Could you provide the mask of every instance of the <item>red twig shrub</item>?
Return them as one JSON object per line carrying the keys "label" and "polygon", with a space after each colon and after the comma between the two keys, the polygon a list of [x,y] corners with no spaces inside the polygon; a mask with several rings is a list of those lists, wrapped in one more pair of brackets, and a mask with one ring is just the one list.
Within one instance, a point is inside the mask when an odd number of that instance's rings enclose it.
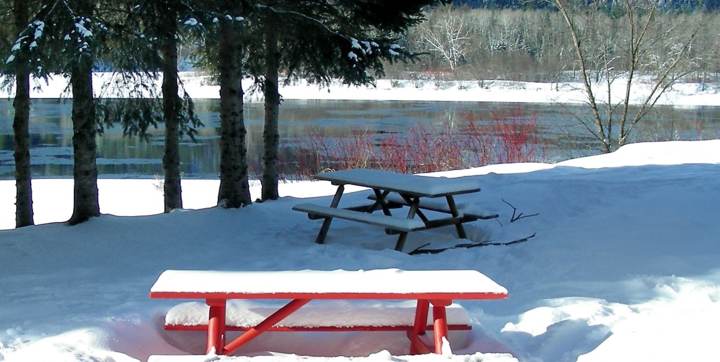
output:
{"label": "red twig shrub", "polygon": [[370,167],[405,172],[420,173],[474,167],[495,163],[521,162],[536,161],[542,156],[542,148],[539,141],[536,114],[527,115],[520,108],[509,111],[490,113],[489,119],[471,112],[460,115],[461,121],[453,123],[449,121],[439,127],[417,125],[410,127],[405,133],[372,134],[367,130],[354,131],[344,136],[328,136],[318,127],[307,129],[305,140],[293,150],[294,162],[284,162],[283,173],[306,177],[321,171],[331,169],[365,168]]}
{"label": "red twig shrub", "polygon": [[516,108],[510,111],[491,113],[494,135],[499,139],[496,163],[504,163],[527,162],[536,159],[538,150],[537,123],[537,118],[534,113],[529,116],[525,115],[521,109]]}

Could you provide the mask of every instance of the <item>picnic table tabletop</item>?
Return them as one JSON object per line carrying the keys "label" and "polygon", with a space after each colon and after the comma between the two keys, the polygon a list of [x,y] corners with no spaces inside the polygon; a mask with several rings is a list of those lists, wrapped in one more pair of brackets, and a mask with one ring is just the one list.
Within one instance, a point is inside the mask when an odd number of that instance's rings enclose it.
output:
{"label": "picnic table tabletop", "polygon": [[[162,273],[151,289],[150,298],[204,299],[208,306],[207,329],[207,353],[230,354],[265,332],[273,330],[282,321],[313,300],[324,299],[382,299],[417,300],[412,326],[404,329],[411,343],[410,353],[442,353],[443,345],[449,330],[446,308],[456,299],[501,299],[507,297],[507,290],[479,272],[472,270],[450,270],[408,271],[395,269],[348,271],[344,270],[324,271],[311,270],[293,271],[221,271],[169,270]],[[291,299],[288,303],[230,341],[226,341],[228,302],[234,299]],[[429,311],[432,310],[433,347],[426,344],[420,337],[427,330]],[[362,326],[329,330],[354,330]],[[386,330],[376,326],[376,330]],[[322,313],[318,318],[325,319]]]}
{"label": "picnic table tabletop", "polygon": [[417,196],[434,197],[479,191],[480,189],[477,179],[436,177],[400,173],[388,171],[372,169],[352,169],[320,173],[316,177],[316,179],[329,181],[334,184],[339,185],[349,184],[392,191],[409,194]]}
{"label": "picnic table tabletop", "polygon": [[188,298],[257,299],[261,298],[356,299],[497,299],[507,297],[507,290],[480,272],[472,270],[454,270],[410,271],[394,269],[382,269],[380,270],[356,271],[337,270],[331,271],[306,270],[302,271],[267,271],[259,272],[237,271],[193,271],[169,270],[162,273],[151,289],[150,297],[155,298]]}

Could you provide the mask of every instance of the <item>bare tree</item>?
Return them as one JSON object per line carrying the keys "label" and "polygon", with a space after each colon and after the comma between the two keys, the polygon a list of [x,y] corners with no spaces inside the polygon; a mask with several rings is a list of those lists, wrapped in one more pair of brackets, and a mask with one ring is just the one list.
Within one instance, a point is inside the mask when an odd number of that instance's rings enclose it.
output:
{"label": "bare tree", "polygon": [[[691,72],[693,58],[689,53],[699,26],[695,26],[688,36],[673,26],[664,29],[658,20],[657,2],[650,0],[625,0],[617,6],[621,16],[614,25],[619,31],[615,34],[598,34],[582,27],[596,22],[587,18],[603,13],[600,8],[604,3],[582,4],[577,7],[565,0],[553,0],[568,27],[586,96],[586,101],[592,112],[591,119],[576,115],[577,120],[600,142],[602,152],[609,152],[627,143],[635,128],[654,106],[663,94],[680,79]],[[633,93],[642,81],[649,88],[634,111],[629,107],[633,101]],[[613,84],[618,81],[624,81],[623,95],[618,100],[613,99]],[[606,93],[603,101],[601,92]]]}
{"label": "bare tree", "polygon": [[426,48],[442,57],[452,71],[463,61],[466,55],[470,38],[469,35],[469,28],[466,23],[465,17],[453,10],[452,5],[445,5],[438,11],[433,12],[428,21],[419,27],[421,40],[425,44]]}

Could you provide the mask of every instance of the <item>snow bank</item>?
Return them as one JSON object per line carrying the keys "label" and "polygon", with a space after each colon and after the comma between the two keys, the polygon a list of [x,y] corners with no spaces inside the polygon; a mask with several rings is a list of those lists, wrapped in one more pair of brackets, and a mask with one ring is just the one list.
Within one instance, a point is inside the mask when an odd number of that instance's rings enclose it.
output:
{"label": "snow bank", "polygon": [[[557,165],[537,164],[498,165],[433,174],[477,180],[483,191],[458,197],[458,202],[500,214],[498,219],[467,224],[468,240],[509,242],[535,233],[534,239],[507,247],[493,246],[451,250],[439,254],[412,256],[392,250],[395,238],[376,228],[341,220],[333,221],[325,246],[312,243],[320,225],[290,208],[300,202],[328,204],[335,188],[324,182],[281,183],[282,199],[235,210],[212,208],[142,216],[103,216],[73,227],[58,223],[0,232],[0,358],[5,361],[68,360],[144,361],[149,355],[202,354],[206,340],[202,333],[165,331],[161,328],[167,311],[178,302],[148,299],[148,291],[160,272],[170,269],[212,269],[245,271],[367,269],[443,270],[474,269],[505,286],[511,295],[507,300],[475,302],[455,301],[467,310],[473,328],[467,346],[453,347],[456,359],[473,358],[533,361],[716,361],[720,351],[715,339],[720,333],[720,226],[716,216],[720,214],[720,141],[634,144],[611,154],[570,161]],[[437,360],[437,356],[404,357],[408,351],[407,338],[401,333],[382,332],[318,333],[277,333],[264,335],[239,351],[244,356],[259,356],[266,359],[321,360],[325,357],[346,356],[339,360]],[[162,194],[150,180],[106,180],[100,191],[102,212],[159,212]],[[67,220],[71,188],[68,180],[40,180],[34,184],[37,212],[51,220]],[[187,205],[213,205],[216,198],[217,180],[195,180],[197,187],[184,188]],[[453,227],[412,233],[407,242],[408,250],[430,242],[441,246],[457,240]],[[13,224],[13,181],[0,181],[0,223]],[[347,190],[341,206],[367,202],[367,191]]]}
{"label": "snow bank", "polygon": [[592,156],[565,161],[557,163],[558,166],[569,166],[587,168],[618,167],[653,165],[669,165],[690,164],[717,163],[718,158],[717,151],[720,146],[720,140],[708,140],[706,141],[683,141],[629,144],[610,154]]}
{"label": "snow bank", "polygon": [[[545,103],[558,103],[581,104],[586,103],[584,86],[579,82],[546,83],[494,80],[457,81],[381,79],[373,86],[348,86],[336,81],[328,86],[321,86],[300,81],[287,85],[281,85],[280,92],[284,99],[344,100],[445,101],[496,102]],[[672,87],[658,100],[657,104],[692,107],[701,106],[720,106],[720,86],[716,84],[680,83]],[[94,73],[93,84],[97,96],[110,98],[127,97],[135,87],[133,82],[125,80],[121,75],[110,73]],[[219,99],[219,85],[210,77],[196,72],[180,72],[184,87],[192,97],[198,99]],[[53,76],[48,82],[35,80],[31,92],[32,98],[56,98],[69,95],[67,91],[67,80],[59,76]],[[651,79],[640,79],[634,84],[631,99],[631,104],[640,104],[644,102],[652,88]],[[253,90],[251,78],[244,82],[246,102],[262,102],[262,93]],[[612,88],[612,99],[623,99],[625,92],[623,79],[617,79]],[[601,81],[595,88],[596,101],[604,102],[608,92]],[[161,78],[143,80],[147,84],[155,83],[155,93],[160,93]],[[0,90],[0,97],[13,97],[13,91]],[[150,95],[148,91],[140,91],[139,94]]]}
{"label": "snow bank", "polygon": [[[11,346],[7,347],[0,344],[0,358],[4,358],[4,361],[46,361],[61,362],[94,361],[133,362],[139,361],[122,353],[112,352],[108,347],[109,336],[106,332],[96,328],[91,329],[80,329],[45,338],[29,343],[21,348]],[[10,349],[9,353],[3,355],[4,349]]]}

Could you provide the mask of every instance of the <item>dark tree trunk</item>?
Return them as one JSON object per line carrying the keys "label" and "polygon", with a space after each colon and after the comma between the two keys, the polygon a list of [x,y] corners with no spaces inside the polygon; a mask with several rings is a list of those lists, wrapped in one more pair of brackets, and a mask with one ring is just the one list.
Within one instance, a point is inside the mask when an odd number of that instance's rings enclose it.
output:
{"label": "dark tree trunk", "polygon": [[241,52],[240,34],[233,21],[222,20],[220,31],[219,56],[220,86],[220,105],[221,133],[220,146],[221,150],[220,171],[220,185],[218,197],[218,204],[223,207],[234,208],[245,206],[251,203],[248,181],[248,173],[245,138],[246,134],[243,116],[243,102]]}
{"label": "dark tree trunk", "polygon": [[263,173],[261,181],[262,185],[262,200],[273,200],[278,198],[278,172],[277,168],[278,158],[279,139],[278,124],[280,97],[278,89],[278,75],[280,56],[278,49],[278,40],[277,29],[273,26],[268,16],[265,27],[265,57],[264,61],[266,66],[265,77],[263,86],[264,96],[264,111],[265,119],[263,135],[264,144]]}
{"label": "dark tree trunk", "polygon": [[[26,59],[22,57],[16,61],[16,93],[13,104],[14,110],[14,120],[13,124],[14,138],[14,148],[16,191],[16,228],[34,224],[31,179],[29,133],[30,91],[30,76]],[[28,5],[25,0],[14,0],[15,29],[18,34],[26,27],[28,19]]]}
{"label": "dark tree trunk", "polygon": [[[77,224],[100,214],[99,208],[97,182],[96,150],[95,135],[96,137],[95,109],[92,80],[92,69],[94,58],[91,52],[85,52],[77,56],[71,72],[71,85],[73,97],[72,118],[73,123],[74,177],[74,204],[73,213],[68,223]],[[80,1],[77,8],[78,16],[92,17],[94,2],[90,1]]]}
{"label": "dark tree trunk", "polygon": [[178,82],[177,59],[177,43],[176,39],[177,29],[177,16],[168,8],[162,18],[161,25],[162,42],[161,47],[163,80],[162,84],[163,102],[163,110],[165,126],[165,149],[163,159],[164,177],[164,211],[168,212],[174,209],[179,209],[183,208],[180,169],[179,144],[180,136]]}

